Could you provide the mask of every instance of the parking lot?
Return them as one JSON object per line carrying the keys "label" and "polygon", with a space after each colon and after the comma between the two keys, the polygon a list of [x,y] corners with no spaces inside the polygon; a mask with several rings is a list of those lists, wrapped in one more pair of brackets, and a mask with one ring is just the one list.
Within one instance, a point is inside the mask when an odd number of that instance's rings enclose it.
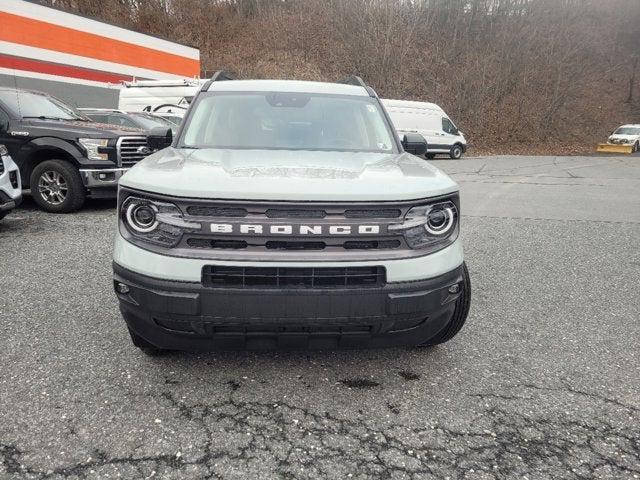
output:
{"label": "parking lot", "polygon": [[94,201],[78,214],[56,215],[37,212],[30,200],[0,223],[0,352],[0,478],[222,478],[227,479],[314,478],[465,479],[520,478],[537,479],[640,478],[640,159],[631,157],[484,157],[434,161],[460,183],[462,194],[462,232],[474,291],[468,324],[452,342],[435,348],[356,351],[174,354],[151,359],[132,346],[118,311],[111,281],[111,247],[115,221],[114,201]]}

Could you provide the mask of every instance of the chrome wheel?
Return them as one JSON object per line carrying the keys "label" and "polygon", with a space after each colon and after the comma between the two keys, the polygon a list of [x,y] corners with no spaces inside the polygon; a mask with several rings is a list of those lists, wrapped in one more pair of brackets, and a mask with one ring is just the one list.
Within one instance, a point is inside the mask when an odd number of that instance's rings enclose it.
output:
{"label": "chrome wheel", "polygon": [[44,171],[41,175],[38,181],[38,190],[43,199],[48,203],[55,205],[59,205],[63,203],[67,197],[68,187],[66,180],[61,174],[55,171]]}

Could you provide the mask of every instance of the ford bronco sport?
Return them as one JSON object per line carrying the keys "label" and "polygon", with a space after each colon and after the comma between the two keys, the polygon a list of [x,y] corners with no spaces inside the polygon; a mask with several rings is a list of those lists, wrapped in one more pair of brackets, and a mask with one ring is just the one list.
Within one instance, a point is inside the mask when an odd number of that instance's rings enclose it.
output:
{"label": "ford bronco sport", "polygon": [[426,143],[420,135],[407,133],[400,142],[376,93],[356,76],[344,84],[266,80],[233,80],[219,71],[197,94],[173,143],[140,162],[120,179],[118,204],[119,222],[114,251],[114,288],[134,345],[151,354],[171,349],[179,350],[368,347],[439,344],[452,338],[465,323],[470,303],[470,284],[460,240],[460,205],[457,185],[446,175],[417,156],[425,153]]}

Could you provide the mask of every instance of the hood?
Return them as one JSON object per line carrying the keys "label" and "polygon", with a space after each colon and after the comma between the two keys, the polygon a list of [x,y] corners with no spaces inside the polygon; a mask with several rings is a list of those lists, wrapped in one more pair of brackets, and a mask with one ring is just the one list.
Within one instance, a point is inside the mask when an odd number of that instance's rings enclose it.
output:
{"label": "hood", "polygon": [[624,140],[635,141],[639,139],[640,139],[640,135],[636,135],[618,134],[614,134],[608,137],[611,140]]}
{"label": "hood", "polygon": [[400,154],[274,150],[243,150],[209,149],[192,150],[168,148],[147,157],[136,165],[120,179],[120,184],[131,188],[175,196],[217,199],[321,201],[391,201],[420,199],[455,192],[459,188],[448,176],[424,160],[407,153]]}
{"label": "hood", "polygon": [[45,131],[49,132],[54,131],[61,134],[65,133],[71,136],[95,138],[110,138],[127,135],[144,135],[144,131],[140,129],[117,127],[113,125],[87,121],[67,121],[28,119],[22,121],[22,128],[27,128],[36,132]]}

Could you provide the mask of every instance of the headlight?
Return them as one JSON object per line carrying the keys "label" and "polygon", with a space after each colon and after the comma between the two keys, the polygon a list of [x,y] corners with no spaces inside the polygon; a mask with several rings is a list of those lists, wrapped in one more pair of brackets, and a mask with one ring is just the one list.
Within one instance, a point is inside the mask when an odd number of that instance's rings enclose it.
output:
{"label": "headlight", "polygon": [[5,145],[0,144],[0,156],[7,156],[8,154],[8,150]]}
{"label": "headlight", "polygon": [[152,199],[130,196],[123,201],[120,210],[121,221],[127,231],[134,239],[148,243],[172,248],[178,244],[184,232],[201,230],[201,224],[185,221],[179,208],[173,204]]}
{"label": "headlight", "polygon": [[388,230],[403,231],[406,242],[412,249],[427,249],[435,251],[448,246],[456,240],[459,231],[458,224],[459,217],[457,205],[452,201],[444,201],[411,208],[407,213],[403,223],[390,226]]}
{"label": "headlight", "polygon": [[108,139],[82,138],[78,139],[78,141],[85,149],[87,153],[87,158],[91,160],[108,160],[108,154],[104,153],[99,153],[98,150],[99,147],[106,147],[108,143]]}

